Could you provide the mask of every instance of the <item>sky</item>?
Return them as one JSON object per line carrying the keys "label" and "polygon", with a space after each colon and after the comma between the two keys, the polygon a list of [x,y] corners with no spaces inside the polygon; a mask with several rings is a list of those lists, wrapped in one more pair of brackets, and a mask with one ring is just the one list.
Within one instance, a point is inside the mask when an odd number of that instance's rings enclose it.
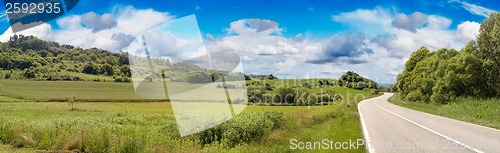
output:
{"label": "sky", "polygon": [[[394,83],[398,74],[402,72],[404,64],[412,52],[424,45],[433,51],[442,48],[460,49],[477,36],[480,23],[491,13],[500,10],[500,1],[473,0],[348,0],[311,1],[303,0],[264,0],[244,1],[224,0],[212,1],[184,0],[180,1],[166,0],[147,1],[127,0],[112,0],[108,1],[92,0],[82,0],[69,12],[49,22],[17,33],[27,35],[33,35],[42,39],[85,48],[97,47],[115,52],[122,51],[135,37],[160,24],[194,14],[206,49],[210,51],[222,51],[235,52],[240,55],[245,72],[251,74],[272,74],[281,78],[337,78],[347,71],[353,71],[381,83]],[[9,26],[7,16],[3,12],[0,16],[0,30],[8,30],[0,36],[0,41],[7,41],[13,34]],[[173,41],[168,44],[180,43]]]}

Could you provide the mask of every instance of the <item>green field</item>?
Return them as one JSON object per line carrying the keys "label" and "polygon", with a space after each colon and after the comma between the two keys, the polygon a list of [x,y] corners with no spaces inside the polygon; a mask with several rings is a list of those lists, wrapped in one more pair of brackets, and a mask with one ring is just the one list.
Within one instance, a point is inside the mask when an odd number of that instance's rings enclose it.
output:
{"label": "green field", "polygon": [[[85,152],[283,152],[298,151],[290,149],[290,139],[296,139],[300,141],[321,141],[325,139],[342,142],[351,140],[362,139],[360,123],[355,103],[367,98],[379,96],[370,90],[357,90],[340,87],[328,87],[347,98],[326,106],[258,106],[250,105],[240,114],[233,119],[227,122],[205,131],[185,137],[180,137],[171,106],[170,102],[145,102],[134,94],[132,83],[93,82],[35,81],[7,80],[0,80],[2,87],[2,93],[0,105],[0,143],[5,144],[0,146],[0,152],[23,151],[65,151],[69,150]],[[91,100],[86,102],[78,102],[74,110],[65,102],[31,102],[36,101],[65,100],[65,96],[72,96],[85,100]],[[365,152],[364,147],[354,150],[335,150],[339,152]],[[131,102],[115,102],[121,100],[131,100]],[[333,150],[316,150],[315,151],[330,152]],[[320,90],[318,86],[308,90]],[[347,102],[351,104],[349,109]]]}
{"label": "green field", "polygon": [[399,94],[394,94],[394,96],[389,99],[389,103],[390,102],[397,105],[416,110],[433,114],[450,118],[463,121],[481,125],[498,129],[500,129],[500,111],[500,104],[498,99],[488,99],[488,100],[469,98],[459,98],[448,104],[441,105],[431,104],[420,102],[408,102],[400,99]]}
{"label": "green field", "polygon": [[115,100],[119,99],[126,100],[136,100],[141,98],[135,95],[132,83],[97,82],[81,81],[38,81],[16,80],[9,80],[1,79],[0,83],[2,86],[2,95],[9,97],[24,99],[35,101],[65,100],[65,96],[74,96],[79,99],[100,99],[104,101],[109,100]]}

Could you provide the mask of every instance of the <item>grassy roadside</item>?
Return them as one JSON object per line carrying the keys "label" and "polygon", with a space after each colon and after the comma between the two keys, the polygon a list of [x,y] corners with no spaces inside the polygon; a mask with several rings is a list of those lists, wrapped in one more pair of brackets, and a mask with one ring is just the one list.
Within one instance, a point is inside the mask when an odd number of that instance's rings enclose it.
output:
{"label": "grassy roadside", "polygon": [[472,123],[497,129],[500,129],[500,100],[498,99],[481,100],[470,98],[459,98],[449,104],[443,105],[428,104],[421,102],[409,102],[405,101],[400,98],[399,94],[395,93],[390,99],[389,97],[389,102],[404,107],[428,113],[446,117],[458,120]]}
{"label": "grassy roadside", "polygon": [[295,146],[290,142],[293,138],[299,142],[321,142],[326,139],[329,141],[338,142],[344,142],[355,141],[359,139],[363,139],[359,117],[356,106],[349,108],[344,105],[333,105],[329,106],[315,106],[310,108],[302,107],[296,107],[296,110],[286,112],[287,120],[282,127],[263,137],[260,141],[256,141],[248,144],[235,147],[230,150],[232,152],[365,152],[365,146],[363,145],[358,148],[338,149],[333,148],[327,149],[323,148],[303,149],[290,149]]}

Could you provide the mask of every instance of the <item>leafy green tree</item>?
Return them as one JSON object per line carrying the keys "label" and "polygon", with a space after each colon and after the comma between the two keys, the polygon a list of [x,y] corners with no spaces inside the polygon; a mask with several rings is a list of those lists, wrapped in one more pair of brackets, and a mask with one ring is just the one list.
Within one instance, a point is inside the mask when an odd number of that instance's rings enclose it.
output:
{"label": "leafy green tree", "polygon": [[96,66],[93,62],[89,62],[83,67],[82,72],[83,73],[96,75],[98,74],[98,70]]}
{"label": "leafy green tree", "polygon": [[403,98],[405,98],[411,91],[412,93],[412,97],[417,97],[421,96],[421,92],[420,91],[416,91],[415,88],[416,85],[412,85],[412,79],[413,71],[417,65],[417,63],[423,60],[429,56],[430,52],[428,48],[426,47],[422,47],[413,53],[412,53],[410,57],[405,64],[405,68],[401,74],[397,76],[397,84],[398,90],[402,93],[400,93]]}
{"label": "leafy green tree", "polygon": [[477,38],[477,43],[479,50],[472,53],[476,56],[482,61],[482,64],[486,71],[486,75],[488,76],[488,85],[494,87],[498,96],[500,93],[500,13],[491,13],[488,19],[484,20],[481,24],[479,34]]}
{"label": "leafy green tree", "polygon": [[23,77],[29,79],[37,77],[36,76],[36,74],[34,70],[32,69],[26,69],[23,74]]}
{"label": "leafy green tree", "polygon": [[114,70],[112,66],[113,65],[108,64],[104,64],[101,68],[100,70],[100,74],[103,74],[109,76],[113,76],[114,74]]}

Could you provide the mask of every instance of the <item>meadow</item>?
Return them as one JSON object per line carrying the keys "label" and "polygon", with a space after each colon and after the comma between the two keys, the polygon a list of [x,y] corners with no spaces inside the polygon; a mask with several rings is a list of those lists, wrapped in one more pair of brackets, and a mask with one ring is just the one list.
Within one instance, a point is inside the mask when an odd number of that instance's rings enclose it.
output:
{"label": "meadow", "polygon": [[[362,139],[360,123],[355,103],[367,98],[378,96],[369,90],[357,90],[340,87],[330,87],[339,94],[358,94],[363,96],[352,97],[324,106],[264,106],[250,105],[240,114],[231,120],[215,127],[202,132],[184,137],[180,137],[171,103],[167,102],[153,102],[141,99],[135,95],[131,83],[91,82],[62,82],[7,80],[0,80],[2,87],[2,93],[0,105],[0,145],[0,151],[17,151],[21,152],[48,151],[107,152],[258,152],[283,152],[298,151],[290,149],[290,139],[296,139],[302,141],[319,141],[326,139],[337,141],[345,141]],[[74,110],[65,102],[46,102],[55,99],[64,100],[67,95],[73,95],[86,101],[77,103]],[[364,147],[356,150],[335,150],[339,152],[364,152]],[[330,152],[333,150],[315,150],[322,152]],[[350,108],[346,105],[349,100]],[[121,100],[125,102],[115,102]]]}

